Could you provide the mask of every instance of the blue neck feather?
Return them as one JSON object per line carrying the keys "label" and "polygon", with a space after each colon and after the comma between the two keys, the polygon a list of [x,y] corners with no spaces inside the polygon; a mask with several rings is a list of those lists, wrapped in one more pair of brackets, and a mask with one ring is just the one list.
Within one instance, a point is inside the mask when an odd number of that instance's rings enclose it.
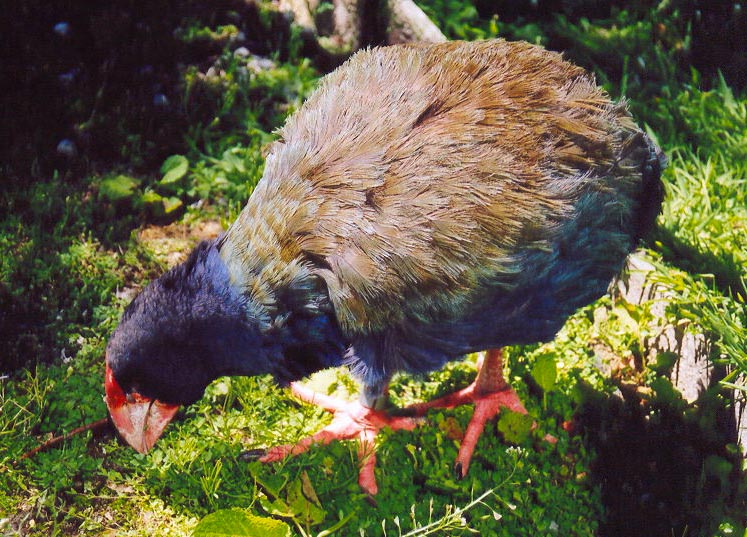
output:
{"label": "blue neck feather", "polygon": [[[195,266],[195,272],[204,271],[205,277],[211,283],[206,287],[222,298],[234,318],[240,319],[245,328],[237,333],[228,329],[228,324],[215,335],[219,353],[217,368],[221,375],[252,375],[270,373],[279,383],[284,384],[305,377],[319,370],[340,365],[347,346],[335,319],[334,313],[324,288],[319,286],[319,281],[307,282],[292,281],[286,286],[274,289],[275,304],[261,304],[253,300],[250,293],[231,285],[229,272],[220,254],[220,240],[208,250],[200,269]],[[258,318],[264,319],[260,326]],[[260,340],[252,342],[257,336]]]}

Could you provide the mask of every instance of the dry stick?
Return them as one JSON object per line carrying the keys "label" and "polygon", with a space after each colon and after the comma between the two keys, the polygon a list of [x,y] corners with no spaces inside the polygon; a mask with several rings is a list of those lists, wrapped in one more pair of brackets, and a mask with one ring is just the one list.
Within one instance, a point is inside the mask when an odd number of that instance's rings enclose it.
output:
{"label": "dry stick", "polygon": [[33,456],[39,452],[50,448],[73,437],[74,436],[86,431],[101,428],[108,424],[108,418],[103,418],[76,428],[66,434],[52,438],[44,442],[38,446],[25,453],[20,458],[16,459],[16,463]]}

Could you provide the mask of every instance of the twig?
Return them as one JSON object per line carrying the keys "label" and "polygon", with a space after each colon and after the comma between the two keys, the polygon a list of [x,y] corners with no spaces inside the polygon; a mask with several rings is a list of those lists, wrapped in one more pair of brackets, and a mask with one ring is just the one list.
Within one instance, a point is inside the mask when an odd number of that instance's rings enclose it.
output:
{"label": "twig", "polygon": [[76,435],[86,431],[102,428],[108,424],[108,418],[103,418],[76,428],[69,432],[63,435],[54,437],[46,441],[25,453],[16,460],[16,464],[23,460],[31,457],[40,452],[55,446],[60,443],[70,439]]}

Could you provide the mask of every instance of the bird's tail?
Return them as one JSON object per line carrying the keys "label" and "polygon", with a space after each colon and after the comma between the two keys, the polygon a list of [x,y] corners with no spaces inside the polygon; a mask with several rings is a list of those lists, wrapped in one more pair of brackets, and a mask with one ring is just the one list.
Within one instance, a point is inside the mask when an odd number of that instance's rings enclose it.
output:
{"label": "bird's tail", "polygon": [[657,217],[660,212],[664,196],[664,188],[661,178],[662,173],[668,162],[666,156],[650,137],[642,133],[648,153],[642,164],[642,179],[638,217],[635,234],[637,241],[646,236],[653,228]]}

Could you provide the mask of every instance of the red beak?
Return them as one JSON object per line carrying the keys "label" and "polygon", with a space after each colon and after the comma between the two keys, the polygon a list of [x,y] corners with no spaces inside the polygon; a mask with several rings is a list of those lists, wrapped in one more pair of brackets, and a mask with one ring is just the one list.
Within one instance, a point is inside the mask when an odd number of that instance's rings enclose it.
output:
{"label": "red beak", "polygon": [[106,402],[114,424],[122,438],[140,453],[147,453],[156,442],[177,411],[180,406],[166,404],[146,398],[137,393],[125,394],[115,379],[109,366],[107,357],[105,379]]}

